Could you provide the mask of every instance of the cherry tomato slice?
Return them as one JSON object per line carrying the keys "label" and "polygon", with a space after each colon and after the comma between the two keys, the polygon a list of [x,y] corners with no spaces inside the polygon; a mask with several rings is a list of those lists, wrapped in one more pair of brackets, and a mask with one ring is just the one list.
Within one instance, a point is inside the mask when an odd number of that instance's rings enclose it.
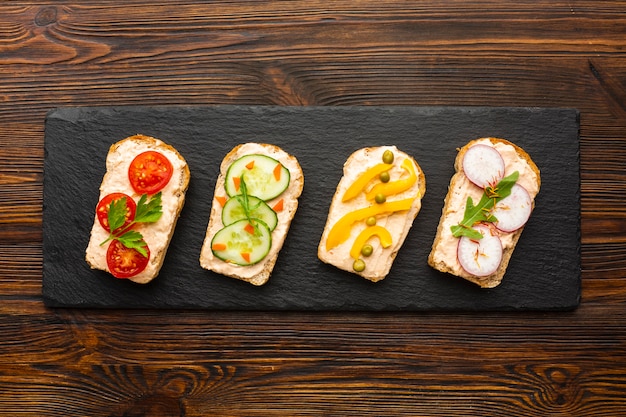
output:
{"label": "cherry tomato slice", "polygon": [[132,187],[138,194],[147,194],[151,195],[156,193],[165,187],[171,178],[173,173],[173,168],[171,162],[161,153],[154,151],[146,151],[136,156],[130,165],[128,173],[129,179]]}
{"label": "cherry tomato slice", "polygon": [[111,232],[108,220],[108,215],[111,202],[126,198],[126,210],[125,221],[119,230],[124,230],[133,220],[135,218],[136,208],[136,203],[131,197],[123,193],[111,193],[102,198],[98,204],[96,210],[97,217],[101,225],[107,232]]}
{"label": "cherry tomato slice", "polygon": [[117,278],[130,278],[142,272],[147,266],[150,255],[149,247],[145,246],[148,255],[146,258],[135,249],[130,249],[125,246],[118,240],[112,240],[107,251],[106,259],[108,268],[111,274]]}

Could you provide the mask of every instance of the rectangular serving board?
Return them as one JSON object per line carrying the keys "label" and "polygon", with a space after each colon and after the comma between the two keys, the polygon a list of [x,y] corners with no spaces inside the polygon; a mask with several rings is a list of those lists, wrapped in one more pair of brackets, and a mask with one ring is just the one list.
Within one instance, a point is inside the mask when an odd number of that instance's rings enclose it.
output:
{"label": "rectangular serving board", "polygon": [[[57,307],[253,310],[406,311],[569,310],[579,305],[581,288],[580,237],[579,116],[575,109],[537,108],[429,107],[289,107],[267,106],[137,107],[64,107],[49,112],[45,125],[43,236],[43,295],[46,306]],[[459,278],[433,270],[427,263],[458,149],[472,139],[491,136],[505,138],[526,149],[541,170],[542,186],[534,211],[515,250],[502,284],[495,289],[482,289]],[[90,269],[84,259],[109,145],[137,133],[155,136],[176,147],[189,163],[191,178],[186,200],[160,275],[146,286],[115,278],[104,272]],[[305,183],[298,211],[268,284],[258,287],[201,269],[198,259],[211,208],[213,192],[221,160],[235,145],[249,141],[275,144],[297,157],[304,171]],[[427,188],[421,210],[386,279],[375,284],[325,264],[317,259],[317,248],[331,200],[347,157],[359,147],[393,145],[415,157],[426,175]]]}

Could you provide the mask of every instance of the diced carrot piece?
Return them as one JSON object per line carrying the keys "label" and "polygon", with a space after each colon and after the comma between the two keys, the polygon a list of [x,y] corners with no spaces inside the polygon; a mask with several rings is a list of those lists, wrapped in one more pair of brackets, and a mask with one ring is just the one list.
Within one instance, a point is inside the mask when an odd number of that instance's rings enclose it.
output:
{"label": "diced carrot piece", "polygon": [[214,243],[212,246],[212,250],[217,251],[221,251],[226,250],[227,246],[225,244],[221,243]]}
{"label": "diced carrot piece", "polygon": [[285,200],[281,199],[271,208],[276,212],[279,212],[283,210],[284,208],[284,201]]}
{"label": "diced carrot piece", "polygon": [[280,163],[276,165],[273,171],[274,177],[277,180],[275,181],[280,181],[282,169],[282,165]]}
{"label": "diced carrot piece", "polygon": [[244,227],[244,229],[245,231],[253,235],[255,233],[255,229],[254,226],[249,223]]}
{"label": "diced carrot piece", "polygon": [[245,261],[249,263],[250,261],[250,253],[242,252],[240,253],[242,257]]}
{"label": "diced carrot piece", "polygon": [[241,180],[240,177],[233,177],[233,181],[236,191],[239,191],[240,187]]}
{"label": "diced carrot piece", "polygon": [[247,165],[246,163],[246,168],[250,170],[254,167],[254,165],[255,161],[254,160],[250,161]]}
{"label": "diced carrot piece", "polygon": [[228,199],[224,196],[216,196],[216,199],[223,208],[225,204],[227,200]]}

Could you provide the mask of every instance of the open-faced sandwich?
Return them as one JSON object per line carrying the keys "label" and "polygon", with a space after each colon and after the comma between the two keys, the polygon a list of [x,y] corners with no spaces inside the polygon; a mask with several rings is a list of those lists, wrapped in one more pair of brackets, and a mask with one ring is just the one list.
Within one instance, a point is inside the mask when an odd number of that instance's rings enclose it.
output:
{"label": "open-faced sandwich", "polygon": [[86,260],[92,268],[106,271],[118,278],[125,278],[143,284],[155,278],[160,270],[184,202],[190,176],[187,163],[177,150],[158,139],[138,134],[119,141],[111,146],[106,158],[106,172],[100,185],[100,197],[96,209],[89,242],[86,252]]}
{"label": "open-faced sandwich", "polygon": [[437,231],[428,262],[435,269],[461,277],[485,288],[491,288],[500,284],[522,231],[533,210],[535,198],[539,191],[541,183],[539,169],[523,149],[506,140],[497,138],[482,138],[471,141],[460,149],[455,161],[455,173],[451,179]]}
{"label": "open-faced sandwich", "polygon": [[236,146],[224,157],[216,183],[212,207],[205,237],[200,256],[200,263],[203,268],[256,285],[262,285],[267,282],[272,272],[298,206],[298,199],[303,189],[304,179],[302,170],[296,158],[275,145],[254,143],[247,143]]}
{"label": "open-faced sandwich", "polygon": [[388,275],[394,260],[406,237],[421,207],[421,200],[425,192],[425,177],[421,169],[414,159],[394,146],[382,146],[358,149],[348,158],[343,167],[343,174],[332,200],[326,223],[318,248],[318,256],[320,260],[343,270],[354,273],[374,282],[380,281]]}

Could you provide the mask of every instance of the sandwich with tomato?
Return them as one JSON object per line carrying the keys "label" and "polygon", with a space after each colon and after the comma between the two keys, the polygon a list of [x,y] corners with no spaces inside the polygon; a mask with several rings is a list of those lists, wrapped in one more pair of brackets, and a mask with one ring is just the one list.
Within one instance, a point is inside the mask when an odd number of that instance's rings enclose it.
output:
{"label": "sandwich with tomato", "polygon": [[246,143],[237,146],[228,153],[222,161],[214,192],[214,196],[205,238],[200,255],[200,263],[203,268],[259,286],[267,282],[272,272],[298,206],[298,199],[303,189],[304,179],[302,170],[296,158],[275,145],[258,143]]}
{"label": "sandwich with tomato", "polygon": [[138,134],[119,141],[110,147],[106,160],[106,171],[100,186],[100,195],[95,214],[89,242],[86,251],[86,260],[91,268],[106,271],[117,278],[126,279],[142,284],[148,283],[158,275],[183,205],[190,177],[190,171],[185,160],[176,149],[156,138]]}

